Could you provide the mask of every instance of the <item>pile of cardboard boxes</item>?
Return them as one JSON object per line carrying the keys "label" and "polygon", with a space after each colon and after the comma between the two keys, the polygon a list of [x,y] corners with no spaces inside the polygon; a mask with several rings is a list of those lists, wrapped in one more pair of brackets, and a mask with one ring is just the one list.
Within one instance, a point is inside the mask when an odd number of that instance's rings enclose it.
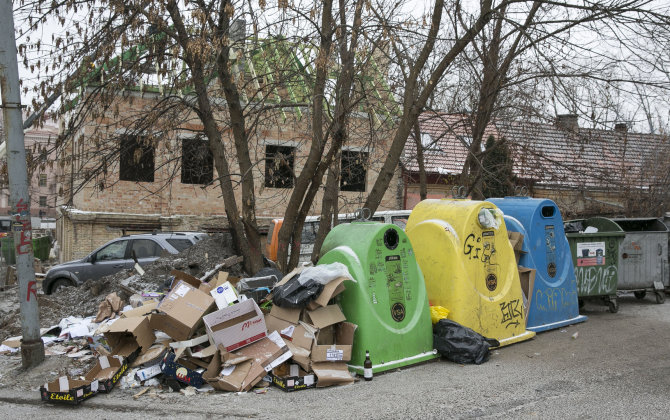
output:
{"label": "pile of cardboard boxes", "polygon": [[[95,367],[82,378],[61,377],[41,387],[42,400],[76,405],[100,392],[108,392],[121,380],[133,386],[162,383],[175,390],[188,386],[199,388],[210,386],[221,391],[247,391],[265,380],[286,391],[350,383],[354,381],[345,363],[350,360],[356,325],[347,322],[339,306],[330,300],[344,290],[343,277],[327,283],[320,295],[304,309],[288,309],[275,306],[263,312],[255,300],[238,291],[235,286],[239,279],[229,278],[227,273],[221,272],[208,283],[180,271],[172,271],[174,277],[170,290],[161,301],[149,298],[136,300],[138,307],[122,312],[119,318],[101,325],[102,336],[95,335],[90,344],[101,355]],[[285,282],[298,273],[293,272],[278,284]],[[251,297],[258,298],[255,290],[250,292]]]}

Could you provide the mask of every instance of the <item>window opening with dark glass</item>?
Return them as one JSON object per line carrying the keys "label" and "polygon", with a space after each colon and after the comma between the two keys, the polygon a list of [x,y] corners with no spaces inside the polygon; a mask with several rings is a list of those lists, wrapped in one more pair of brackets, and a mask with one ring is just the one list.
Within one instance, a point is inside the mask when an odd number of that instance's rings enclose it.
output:
{"label": "window opening with dark glass", "polygon": [[181,182],[185,184],[208,184],[212,182],[213,178],[213,156],[208,144],[204,139],[197,137],[198,138],[182,139],[182,163]]}
{"label": "window opening with dark glass", "polygon": [[39,196],[39,206],[42,207],[46,207],[47,205],[47,197],[45,196]]}
{"label": "window opening with dark glass", "polygon": [[351,191],[364,192],[366,189],[366,169],[368,158],[368,152],[348,151],[342,151],[341,166],[341,176],[340,191]]}
{"label": "window opening with dark glass", "polygon": [[265,186],[269,188],[292,188],[294,184],[294,164],[295,148],[288,146],[266,145],[265,164]]}
{"label": "window opening with dark glass", "polygon": [[145,137],[128,135],[121,138],[120,147],[120,180],[124,181],[145,182],[153,182],[155,166],[154,159],[154,147]]}

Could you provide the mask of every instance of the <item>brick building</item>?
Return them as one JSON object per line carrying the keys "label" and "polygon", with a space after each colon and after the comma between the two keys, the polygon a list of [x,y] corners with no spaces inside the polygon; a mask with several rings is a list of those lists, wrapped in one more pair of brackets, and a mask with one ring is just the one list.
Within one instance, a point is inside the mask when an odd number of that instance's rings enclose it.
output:
{"label": "brick building", "polygon": [[[177,129],[159,132],[131,132],[124,127],[124,122],[149,110],[154,102],[162,98],[162,94],[134,92],[118,99],[121,113],[114,118],[108,117],[89,123],[78,132],[73,141],[61,150],[60,160],[66,162],[59,177],[60,185],[58,232],[62,261],[81,257],[108,240],[124,234],[157,230],[169,231],[192,230],[218,231],[227,227],[227,221],[217,173],[199,121],[187,112],[166,116],[174,127],[174,118],[180,118]],[[266,227],[272,218],[282,217],[293,185],[293,172],[298,174],[306,161],[310,145],[310,119],[309,110],[293,108],[261,119],[249,139],[256,199],[256,214],[262,227]],[[342,152],[342,173],[340,199],[340,212],[352,212],[363,204],[386,155],[386,142],[392,138],[391,130],[370,130],[368,116],[361,114],[351,118],[350,137]],[[399,209],[399,172],[381,204],[380,210]],[[323,188],[315,198],[310,214],[319,214]],[[225,137],[229,153],[233,153],[231,137]],[[239,203],[242,196],[238,187],[235,191]],[[232,166],[231,174],[239,174],[239,169]],[[276,165],[279,159],[287,165]],[[162,127],[160,120],[155,126]]]}
{"label": "brick building", "polygon": [[[521,122],[494,121],[487,128],[484,139],[491,135],[498,139],[506,139],[511,152],[517,185],[527,186],[532,197],[549,198],[557,203],[565,217],[594,215],[615,216],[661,216],[670,209],[670,140],[668,136],[629,132],[626,123],[616,124],[613,130],[579,128],[577,115],[560,115],[553,124]],[[420,120],[429,198],[451,197],[455,177],[461,173],[468,151],[466,146],[471,141],[469,123],[463,115],[436,113],[424,113]],[[415,141],[408,141],[401,160],[406,190],[403,199],[404,208],[411,209],[419,200],[418,168]]]}
{"label": "brick building", "polygon": [[[33,217],[33,228],[40,228],[43,223],[46,224],[57,216],[56,208],[57,194],[56,162],[55,141],[59,131],[57,123],[52,119],[47,119],[42,126],[34,126],[24,132],[24,141],[26,150],[28,174],[30,180],[29,193],[31,200],[31,213]],[[0,214],[5,215],[10,213],[8,184],[5,152],[3,151],[0,158]],[[2,132],[3,122],[3,117],[0,112],[0,133]]]}

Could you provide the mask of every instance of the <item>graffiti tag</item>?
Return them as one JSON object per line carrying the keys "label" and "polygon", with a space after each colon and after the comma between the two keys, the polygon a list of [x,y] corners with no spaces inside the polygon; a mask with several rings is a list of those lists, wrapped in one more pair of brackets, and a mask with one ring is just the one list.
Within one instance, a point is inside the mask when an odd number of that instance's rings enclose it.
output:
{"label": "graffiti tag", "polygon": [[536,290],[533,302],[535,303],[535,307],[540,311],[556,311],[560,308],[569,307],[577,302],[577,291],[570,291],[565,288],[547,288],[543,290],[541,289]]}
{"label": "graffiti tag", "polygon": [[504,324],[506,328],[518,326],[523,318],[523,312],[519,309],[520,305],[520,299],[516,299],[508,302],[504,302],[500,303],[500,308],[502,316],[501,324]]}
{"label": "graffiti tag", "polygon": [[609,293],[613,289],[615,289],[614,284],[617,274],[617,266],[582,266],[574,268],[577,279],[577,286],[579,294],[583,296],[594,295],[601,295]]}

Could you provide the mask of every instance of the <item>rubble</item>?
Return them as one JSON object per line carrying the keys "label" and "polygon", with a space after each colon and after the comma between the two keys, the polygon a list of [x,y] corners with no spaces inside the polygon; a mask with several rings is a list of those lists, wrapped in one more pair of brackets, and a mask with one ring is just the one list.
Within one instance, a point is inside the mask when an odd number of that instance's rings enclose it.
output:
{"label": "rubble", "polygon": [[[300,275],[300,269],[278,282],[281,273],[264,271],[254,277],[242,273],[241,259],[233,254],[221,236],[214,236],[177,255],[165,257],[146,267],[144,274],[125,272],[48,296],[40,295],[45,308],[53,309],[41,320],[48,325],[42,332],[48,362],[31,370],[31,374],[42,373],[40,395],[44,401],[76,405],[97,394],[110,392],[115,388],[133,390],[132,395],[136,400],[154,389],[160,392],[179,392],[188,397],[213,390],[224,391],[265,393],[271,384],[286,391],[351,383],[355,380],[347,369],[356,325],[347,322],[339,306],[331,300],[344,290],[343,281],[352,279],[349,275],[325,279],[310,273],[310,282],[321,281],[321,292],[293,308],[269,307],[272,289]],[[19,359],[20,336],[8,337],[17,332],[18,312],[3,306],[1,334],[9,338],[2,342],[0,353]],[[294,287],[299,293],[303,281]]]}

